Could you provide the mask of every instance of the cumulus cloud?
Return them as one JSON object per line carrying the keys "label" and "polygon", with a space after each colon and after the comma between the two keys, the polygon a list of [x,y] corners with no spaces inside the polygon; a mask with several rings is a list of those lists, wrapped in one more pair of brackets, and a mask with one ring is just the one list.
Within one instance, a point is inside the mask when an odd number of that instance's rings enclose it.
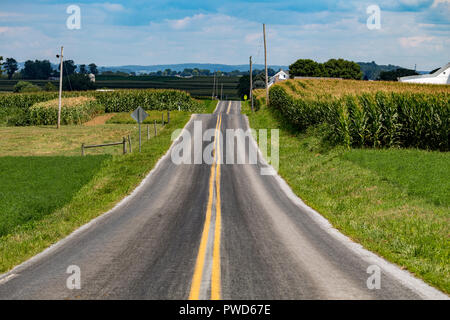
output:
{"label": "cumulus cloud", "polygon": [[[125,7],[116,0],[103,3],[86,3],[82,5],[82,30],[71,31],[65,28],[65,6],[33,3],[21,9],[22,18],[0,19],[0,52],[4,55],[17,57],[21,62],[26,59],[43,58],[53,59],[58,47],[63,43],[67,56],[79,63],[95,62],[100,65],[151,64],[198,62],[240,64],[248,62],[248,56],[252,55],[255,63],[263,63],[262,21],[267,23],[269,64],[288,65],[299,58],[310,58],[321,61],[340,57],[356,61],[373,61],[385,64],[390,63],[408,67],[417,63],[424,70],[445,62],[450,47],[448,27],[445,23],[445,6],[449,7],[449,0],[379,0],[382,21],[380,30],[368,30],[366,26],[366,6],[374,1],[342,1],[320,0],[316,3],[296,0],[277,2],[234,1],[233,5],[210,1],[203,5],[195,1],[186,9],[173,2],[162,1],[140,2],[142,7],[128,0]],[[18,11],[13,0],[2,0],[3,17]],[[12,29],[28,27],[28,30]],[[309,2],[312,6],[306,11]],[[400,10],[402,6],[409,9]]]}
{"label": "cumulus cloud", "polygon": [[100,7],[108,11],[115,12],[120,12],[125,10],[125,9],[122,5],[117,3],[113,3],[105,2],[106,3],[102,3],[94,4],[92,5]]}
{"label": "cumulus cloud", "polygon": [[431,7],[434,8],[435,8],[440,4],[450,4],[450,0],[434,0],[434,1]]}
{"label": "cumulus cloud", "polygon": [[421,46],[423,43],[428,42],[435,40],[435,38],[434,37],[426,36],[414,36],[412,37],[401,37],[399,40],[400,44],[405,48],[413,48]]}
{"label": "cumulus cloud", "polygon": [[202,14],[198,14],[191,17],[188,16],[181,19],[177,19],[173,20],[169,19],[166,19],[166,21],[172,29],[179,30],[185,29],[187,27],[193,22],[197,22],[203,20],[206,16]]}

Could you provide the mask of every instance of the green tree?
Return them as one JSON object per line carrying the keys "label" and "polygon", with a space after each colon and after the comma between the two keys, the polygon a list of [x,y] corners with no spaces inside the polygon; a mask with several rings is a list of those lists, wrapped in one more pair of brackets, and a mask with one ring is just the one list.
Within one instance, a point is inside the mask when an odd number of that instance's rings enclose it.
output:
{"label": "green tree", "polygon": [[83,74],[87,74],[86,64],[85,66],[85,64],[81,64],[80,66],[79,64],[79,73]]}
{"label": "green tree", "polygon": [[51,91],[55,91],[57,90],[56,86],[54,86],[51,82],[47,82],[44,88],[44,90],[49,92]]}
{"label": "green tree", "polygon": [[238,92],[240,97],[243,98],[245,94],[246,95],[249,97],[250,89],[250,76],[246,76],[248,75],[240,77],[238,87]]}
{"label": "green tree", "polygon": [[300,59],[295,62],[289,66],[289,71],[291,76],[319,77],[324,76],[323,73],[323,68],[320,67],[320,64],[310,59]]}
{"label": "green tree", "polygon": [[52,68],[50,62],[47,60],[34,60],[36,61],[27,60],[25,63],[24,68],[22,71],[22,75],[24,79],[48,79],[52,74],[53,69]]}
{"label": "green tree", "polygon": [[88,67],[89,67],[89,72],[95,75],[99,74],[98,73],[98,70],[96,64],[94,63],[90,63]]}
{"label": "green tree", "polygon": [[360,66],[355,62],[342,59],[331,59],[326,62],[323,65],[325,69],[325,74],[329,77],[335,78],[352,79],[361,80],[363,75]]}
{"label": "green tree", "polygon": [[4,62],[4,67],[7,73],[9,81],[10,80],[14,74],[18,69],[18,65],[16,60],[12,58],[7,58],[5,64]]}
{"label": "green tree", "polygon": [[14,87],[14,92],[18,93],[25,92],[36,92],[42,90],[37,86],[35,85],[30,82],[24,81],[19,81]]}
{"label": "green tree", "polygon": [[[75,73],[77,67],[76,66],[73,60],[67,60],[62,63],[64,63],[63,70],[63,76],[66,75],[70,76],[71,75]],[[59,69],[60,71],[60,67],[59,65]]]}
{"label": "green tree", "polygon": [[89,76],[87,74],[83,74],[79,73],[77,74],[75,73],[63,78],[63,88],[64,90],[77,91],[94,90],[95,89],[95,85],[92,81],[91,83]]}
{"label": "green tree", "polygon": [[268,68],[268,77],[272,77],[273,76],[277,73],[274,69],[270,68]]}
{"label": "green tree", "polygon": [[380,73],[379,80],[388,81],[398,81],[398,78],[401,77],[407,76],[418,75],[416,71],[408,69],[400,68],[397,69],[392,71],[383,71]]}

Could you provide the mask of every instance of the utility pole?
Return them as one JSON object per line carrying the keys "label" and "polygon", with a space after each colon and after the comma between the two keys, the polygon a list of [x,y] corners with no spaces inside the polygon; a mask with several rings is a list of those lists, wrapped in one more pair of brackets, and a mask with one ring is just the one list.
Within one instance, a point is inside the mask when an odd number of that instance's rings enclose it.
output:
{"label": "utility pole", "polygon": [[[63,69],[63,46],[61,46],[61,53],[59,57],[60,57],[60,72],[59,95],[58,114],[57,125],[58,130],[60,127],[61,115],[62,91],[62,87]],[[58,58],[58,55],[57,56]]]}
{"label": "utility pole", "polygon": [[220,97],[221,95],[221,100],[223,100],[223,82],[221,85],[221,94]]}
{"label": "utility pole", "polygon": [[215,79],[216,73],[214,70],[214,78],[213,87],[212,100],[214,100],[215,90]]}
{"label": "utility pole", "polygon": [[252,113],[254,111],[253,102],[253,95],[252,91],[253,87],[252,82],[252,56],[250,56],[250,93],[251,105],[251,109]]}
{"label": "utility pole", "polygon": [[266,105],[269,106],[269,93],[268,82],[268,78],[267,59],[267,54],[266,37],[265,24],[263,24],[263,28],[264,44],[265,62],[265,75],[266,93]]}

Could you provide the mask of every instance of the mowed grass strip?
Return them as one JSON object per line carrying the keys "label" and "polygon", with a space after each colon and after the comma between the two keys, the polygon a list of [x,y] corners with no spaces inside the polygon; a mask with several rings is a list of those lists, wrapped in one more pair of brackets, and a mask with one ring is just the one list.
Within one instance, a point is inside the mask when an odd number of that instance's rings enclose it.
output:
{"label": "mowed grass strip", "polygon": [[[122,141],[123,137],[130,135],[133,147],[135,147],[138,140],[138,125],[128,114],[124,114],[131,119],[130,123],[118,124],[105,124],[90,126],[64,125],[59,130],[54,126],[3,127],[0,126],[0,156],[42,156],[65,155],[81,155],[81,144],[85,143],[86,145],[99,144]],[[122,149],[120,145],[118,146],[105,147],[86,150],[86,154],[122,154]],[[161,120],[162,111],[155,112],[160,119],[157,125],[157,133],[162,129]],[[146,126],[142,126],[142,136],[145,141],[147,137]],[[171,112],[171,120],[176,119],[179,114]],[[150,128],[150,137],[154,136],[153,123]],[[188,112],[181,112],[179,116],[184,117]],[[167,114],[165,113],[165,121],[167,121]]]}
{"label": "mowed grass strip", "polygon": [[[135,151],[126,155],[113,155],[103,162],[98,170],[89,182],[85,184],[74,194],[69,202],[50,214],[45,215],[38,220],[15,227],[11,233],[0,237],[0,272],[4,272],[33,256],[69,234],[77,228],[110,209],[124,197],[132,192],[168,149],[172,142],[171,137],[173,131],[184,127],[191,116],[187,111],[175,117],[159,131],[158,135],[143,144],[141,153]],[[93,157],[89,154],[86,159]],[[66,178],[62,174],[61,179]]]}
{"label": "mowed grass strip", "polygon": [[323,132],[321,128],[310,128],[304,134],[293,130],[278,112],[263,106],[261,110],[252,114],[246,102],[243,109],[248,115],[251,127],[255,129],[279,129],[280,161],[279,173],[299,197],[329,220],[336,228],[366,248],[405,268],[446,293],[450,293],[450,208],[449,204],[450,172],[450,153],[433,152],[411,149],[357,149],[349,150],[341,146],[329,146],[323,139]]}

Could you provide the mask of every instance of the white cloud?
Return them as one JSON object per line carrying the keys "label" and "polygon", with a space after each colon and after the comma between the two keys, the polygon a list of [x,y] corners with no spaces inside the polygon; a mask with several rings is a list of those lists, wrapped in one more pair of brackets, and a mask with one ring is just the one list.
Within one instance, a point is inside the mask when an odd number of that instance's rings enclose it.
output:
{"label": "white cloud", "polygon": [[434,8],[435,8],[440,4],[450,4],[450,0],[434,0],[434,1],[431,7]]}
{"label": "white cloud", "polygon": [[400,44],[405,48],[416,48],[422,45],[427,42],[431,42],[435,40],[435,38],[434,37],[426,36],[414,36],[412,37],[401,37],[399,40]]}
{"label": "white cloud", "polygon": [[[45,11],[36,7],[27,7],[17,19],[0,20],[0,52],[5,56],[12,56],[21,61],[28,59],[53,59],[60,45],[64,45],[66,54],[77,63],[95,62],[99,65],[154,64],[197,62],[236,64],[247,63],[249,55],[253,56],[255,64],[263,63],[262,27],[260,22],[226,13],[202,13],[185,15],[178,19],[163,19],[171,15],[161,15],[159,19],[145,25],[126,26],[115,22],[121,13],[115,15],[107,10],[131,10],[115,3],[97,3],[82,6],[82,30],[70,31],[65,28],[65,6],[47,6]],[[371,31],[366,28],[365,6],[353,12],[336,12],[326,11],[306,13],[283,11],[283,21],[279,21],[279,16],[267,20],[269,64],[288,65],[299,58],[310,58],[323,62],[336,56],[356,61],[373,61],[385,64],[390,63],[408,67],[417,63],[423,71],[444,63],[450,48],[449,31],[443,23],[437,28],[435,15],[426,20],[416,12],[382,11],[381,30]],[[439,8],[427,10],[441,11],[440,6],[447,6],[448,0],[445,5],[439,0]],[[14,7],[2,9],[10,14],[14,12]],[[18,29],[27,27],[31,29]]]}
{"label": "white cloud", "polygon": [[206,15],[200,14],[198,14],[191,17],[186,17],[182,19],[175,20],[167,19],[165,20],[169,25],[172,29],[179,30],[181,30],[187,28],[193,22],[200,21],[204,19]]}
{"label": "white cloud", "polygon": [[120,12],[125,10],[125,8],[120,4],[105,2],[106,3],[94,4],[92,5],[100,7],[108,11],[115,12]]}

